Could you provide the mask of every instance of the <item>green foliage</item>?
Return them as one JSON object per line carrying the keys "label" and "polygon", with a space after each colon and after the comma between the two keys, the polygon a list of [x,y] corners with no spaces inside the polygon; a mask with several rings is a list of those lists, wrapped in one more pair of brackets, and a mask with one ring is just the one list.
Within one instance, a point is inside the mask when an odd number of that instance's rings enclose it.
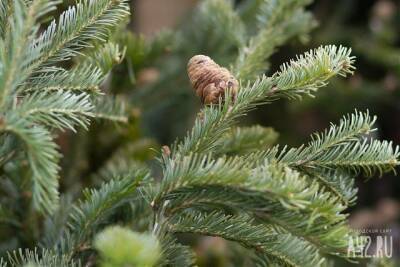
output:
{"label": "green foliage", "polygon": [[300,239],[295,238],[289,235],[283,235],[276,233],[274,229],[263,224],[255,224],[252,218],[245,215],[233,216],[215,212],[208,214],[197,214],[193,213],[189,215],[180,217],[171,222],[171,227],[174,232],[190,232],[204,235],[217,236],[240,243],[247,248],[255,250],[258,254],[263,255],[267,258],[269,263],[276,263],[282,266],[319,266],[323,260],[318,254],[317,250],[305,242]]}
{"label": "green foliage", "polygon": [[29,250],[27,249],[24,251],[21,249],[17,251],[14,251],[8,255],[9,264],[5,264],[4,266],[11,266],[15,267],[20,266],[28,267],[45,266],[49,266],[72,267],[79,267],[82,265],[78,262],[74,261],[69,261],[68,258],[62,255],[61,256],[53,253],[52,251],[44,249],[42,250],[35,249],[33,250]]}
{"label": "green foliage", "polygon": [[[376,118],[362,112],[355,111],[321,133],[313,134],[309,143],[293,148],[276,145],[278,134],[271,128],[260,126],[235,126],[250,111],[263,104],[270,104],[280,98],[297,99],[313,95],[335,76],[345,76],[354,72],[354,59],[348,47],[329,45],[313,49],[282,65],[278,71],[267,76],[268,60],[277,47],[296,37],[304,41],[315,23],[310,13],[304,9],[311,1],[252,1],[247,8],[259,11],[249,19],[244,5],[237,9],[230,0],[208,0],[201,2],[188,24],[178,32],[168,31],[148,40],[130,33],[111,33],[112,28],[123,22],[128,12],[127,2],[122,0],[83,0],[63,13],[57,21],[50,22],[46,30],[39,34],[40,23],[56,6],[58,2],[41,0],[28,1],[12,0],[0,3],[0,137],[3,141],[0,150],[0,187],[5,193],[0,199],[0,224],[18,234],[7,243],[11,252],[0,261],[0,266],[126,266],[192,266],[197,262],[194,252],[183,240],[182,235],[189,234],[219,237],[243,246],[244,257],[251,266],[327,266],[327,256],[346,258],[363,249],[363,240],[349,248],[348,240],[355,235],[348,225],[348,209],[356,200],[355,178],[361,174],[371,176],[393,171],[398,164],[399,148],[388,141],[374,140],[371,134]],[[150,139],[140,138],[139,119],[142,107],[145,119],[150,120],[144,108],[149,97],[159,102],[159,96],[177,97],[172,88],[183,88],[190,93],[187,80],[182,79],[187,59],[194,54],[203,52],[214,57],[221,65],[228,65],[240,82],[240,88],[234,100],[228,91],[218,104],[203,106],[196,116],[193,127],[170,147],[163,146],[156,162],[147,148],[158,146]],[[126,93],[126,85],[140,87],[139,72],[154,65],[158,67],[159,79],[137,91]],[[67,136],[59,140],[63,155],[67,155],[59,165],[61,154],[54,138],[57,131],[69,130],[76,134],[70,143]],[[97,122],[89,127],[92,117],[125,123],[116,127]],[[121,81],[117,74],[124,66],[130,81]],[[122,96],[106,97],[103,92],[122,92]],[[125,63],[110,75],[110,70],[118,63]],[[107,78],[108,85],[103,88],[101,83]],[[16,248],[40,247],[33,250]],[[58,175],[63,177],[60,188]],[[93,131],[86,133],[81,131],[89,128]]]}
{"label": "green foliage", "polygon": [[[147,177],[147,173],[144,171],[138,171],[136,172],[121,178],[115,177],[109,182],[104,184],[97,190],[87,190],[84,192],[85,200],[80,202],[73,209],[67,222],[69,230],[65,235],[68,242],[60,249],[71,255],[78,252],[88,239],[90,239],[98,227],[119,207],[128,201],[133,201],[141,197],[139,188]],[[63,243],[62,238],[59,242]]]}
{"label": "green foliage", "polygon": [[[370,141],[366,138],[362,137],[363,134],[367,134],[373,130],[372,125],[376,118],[369,118],[368,113],[357,112],[343,118],[338,125],[333,125],[322,134],[314,134],[313,139],[307,146],[298,148],[291,149],[287,151],[283,150],[278,157],[280,161],[296,167],[311,168],[327,168],[345,169],[356,173],[363,171],[366,175],[371,176],[376,172],[380,174],[394,170],[398,163],[397,159],[399,155],[398,147],[393,147],[391,142],[375,140]],[[379,161],[374,160],[379,157]]]}
{"label": "green foliage", "polygon": [[[109,29],[119,23],[128,13],[127,6],[124,1],[81,1],[75,7],[71,7],[61,15],[58,21],[53,20],[45,31],[38,36],[39,19],[55,9],[57,1],[37,0],[27,3],[17,0],[4,2],[1,7],[2,27],[3,34],[0,44],[0,106],[1,110],[0,121],[0,133],[2,138],[6,138],[10,135],[17,137],[23,145],[23,150],[18,149],[15,153],[25,153],[32,173],[31,177],[33,204],[36,209],[44,212],[51,213],[56,209],[59,196],[58,187],[58,161],[60,157],[57,148],[49,131],[53,129],[69,129],[75,131],[76,126],[87,128],[90,118],[96,116],[90,94],[92,94],[103,79],[106,70],[93,63],[83,63],[69,70],[59,67],[60,62],[68,60],[77,55],[83,48],[92,47],[93,42],[106,41]],[[106,59],[109,52],[98,52]],[[96,63],[96,58],[92,57],[92,61]]]}
{"label": "green foliage", "polygon": [[[326,46],[307,53],[303,56],[300,56],[297,61],[292,61],[291,66],[285,70],[276,73],[271,77],[261,76],[253,83],[242,87],[237,96],[236,102],[233,106],[230,94],[226,95],[222,105],[206,107],[202,110],[202,116],[198,117],[192,130],[181,143],[177,144],[179,153],[185,154],[190,151],[203,153],[213,148],[218,138],[228,130],[236,120],[250,110],[264,102],[270,102],[280,96],[291,98],[300,97],[303,95],[310,95],[310,91],[315,91],[324,82],[335,74],[343,75],[350,72],[353,67],[351,64],[352,60],[347,49],[342,47],[338,49],[334,46]],[[307,76],[300,75],[300,78],[304,79],[300,85],[294,73],[297,65],[303,65],[307,63],[308,65],[304,68],[312,70],[305,72]]]}
{"label": "green foliage", "polygon": [[100,0],[98,1],[81,1],[75,6],[71,7],[61,14],[58,23],[52,21],[47,29],[38,39],[36,49],[41,52],[41,57],[33,63],[32,67],[39,71],[43,68],[47,68],[53,64],[68,59],[77,55],[79,50],[91,46],[91,41],[98,41],[105,42],[109,33],[109,29],[119,23],[125,16],[129,14],[128,7],[125,0],[119,1]]}
{"label": "green foliage", "polygon": [[222,143],[219,149],[219,153],[224,154],[245,154],[250,153],[257,150],[261,148],[266,148],[270,147],[277,141],[278,137],[278,133],[271,128],[264,127],[258,126],[244,127],[236,127],[232,129],[229,133],[225,134],[225,137],[220,139]]}
{"label": "green foliage", "polygon": [[335,46],[322,46],[317,49],[307,52],[303,55],[299,56],[296,60],[292,60],[288,63],[281,66],[280,71],[275,74],[273,78],[276,84],[277,92],[284,95],[289,98],[300,97],[304,94],[311,95],[319,88],[327,85],[326,81],[334,75],[346,76],[348,74],[352,74],[354,69],[354,57],[350,55],[351,49],[340,46],[339,48]]}
{"label": "green foliage", "polygon": [[257,18],[257,27],[259,31],[257,34],[249,39],[248,45],[242,47],[236,61],[234,71],[239,79],[246,80],[252,80],[267,70],[268,66],[266,61],[272,54],[277,47],[282,45],[289,39],[298,36],[305,40],[307,34],[316,24],[310,13],[304,10],[304,7],[311,2],[308,0],[294,1],[290,0],[276,1],[270,1],[264,0],[259,2]]}
{"label": "green foliage", "polygon": [[162,254],[160,259],[158,263],[161,266],[178,266],[176,267],[193,266],[195,263],[195,255],[193,251],[187,246],[180,244],[173,236],[166,234],[163,236],[159,237],[161,241],[162,247]]}

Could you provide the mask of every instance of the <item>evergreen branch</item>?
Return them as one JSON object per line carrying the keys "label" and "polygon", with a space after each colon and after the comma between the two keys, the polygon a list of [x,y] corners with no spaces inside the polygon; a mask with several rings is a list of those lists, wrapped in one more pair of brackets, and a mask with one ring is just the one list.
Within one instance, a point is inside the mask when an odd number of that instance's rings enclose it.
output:
{"label": "evergreen branch", "polygon": [[297,0],[270,1],[264,0],[259,8],[258,23],[259,32],[256,36],[252,37],[247,45],[241,48],[234,67],[234,72],[237,78],[243,80],[254,80],[257,76],[266,71],[267,67],[266,61],[272,54],[277,47],[283,44],[289,39],[297,35],[301,36],[307,34],[316,24],[310,13],[304,11],[304,6],[309,4],[310,0],[295,1]]}
{"label": "evergreen branch", "polygon": [[[206,186],[191,186],[180,188],[168,194],[164,199],[168,201],[168,206],[165,212],[165,216],[171,216],[178,213],[183,210],[223,210],[230,214],[243,213],[250,213],[257,217],[259,222],[282,228],[285,232],[303,239],[325,253],[343,256],[347,254],[348,238],[351,230],[346,226],[345,221],[346,215],[339,213],[345,209],[341,204],[337,205],[337,200],[333,198],[327,193],[317,192],[315,197],[306,199],[309,201],[303,208],[295,208],[287,205],[271,195],[271,192],[248,190],[230,186],[222,186],[208,185]],[[339,217],[334,218],[334,212],[338,212]],[[319,218],[320,212],[326,213]]]}
{"label": "evergreen branch", "polygon": [[73,201],[71,194],[62,194],[60,198],[60,204],[57,210],[53,213],[51,217],[46,217],[43,223],[43,233],[40,239],[40,248],[52,248],[56,246],[59,241],[61,235],[62,237],[66,229],[67,225],[66,224],[73,207],[72,203]]}
{"label": "evergreen branch", "polygon": [[66,236],[71,235],[68,239],[71,240],[62,248],[62,252],[72,257],[80,248],[85,247],[84,243],[94,234],[98,226],[104,222],[117,208],[128,201],[139,197],[139,187],[148,177],[148,173],[140,170],[135,173],[121,178],[116,177],[108,182],[103,184],[99,190],[88,190],[84,192],[86,196],[86,200],[78,202],[80,203],[74,207],[68,223],[70,231]]}
{"label": "evergreen branch", "polygon": [[254,14],[258,14],[260,10],[261,5],[264,4],[264,0],[252,0],[250,1],[239,2],[237,5],[237,11],[240,16],[242,20],[246,25],[247,27],[247,31],[251,31],[252,29],[257,28],[257,16]]}
{"label": "evergreen branch", "polygon": [[[204,22],[214,28],[217,25],[221,27],[220,29],[232,34],[224,36],[230,37],[227,42],[235,44],[240,44],[244,42],[243,37],[245,36],[244,27],[243,23],[238,15],[235,11],[232,1],[220,0],[207,0],[200,7],[200,15],[205,20]],[[210,11],[214,13],[210,17]]]}
{"label": "evergreen branch", "polygon": [[94,66],[102,71],[103,77],[107,75],[115,65],[120,64],[124,58],[125,54],[125,48],[121,50],[118,44],[110,43],[112,42],[108,42],[101,46],[96,46],[95,49],[91,49],[79,58],[78,59],[79,64],[82,68],[86,68]]}
{"label": "evergreen branch", "polygon": [[[276,242],[273,248],[274,250],[287,252],[288,258],[282,259],[275,255],[271,256],[267,254],[263,253],[256,253],[256,257],[258,257],[254,259],[255,266],[291,266],[290,263],[293,259],[297,259],[297,263],[292,261],[292,264],[301,264],[297,266],[325,266],[326,264],[325,258],[318,254],[318,250],[308,244],[304,240],[294,237],[289,234],[282,233],[278,233],[279,241]],[[303,257],[307,254],[306,258]],[[300,255],[301,258],[297,258]]]}
{"label": "evergreen branch", "polygon": [[[300,178],[298,174],[287,168],[283,171],[272,167],[268,171],[268,164],[253,170],[254,162],[248,162],[258,152],[248,156],[246,161],[235,159],[236,165],[224,164],[224,159],[216,159],[218,168],[213,168],[213,163],[206,159],[199,164],[189,158],[185,159],[184,155],[190,152],[204,153],[215,150],[222,135],[226,133],[235,120],[266,99],[274,99],[277,95],[292,96],[289,94],[282,94],[277,86],[273,86],[276,80],[291,77],[280,72],[271,78],[262,78],[256,81],[252,87],[242,88],[239,92],[234,104],[231,104],[231,98],[228,93],[218,106],[206,106],[197,120],[193,129],[180,144],[175,145],[171,157],[163,156],[164,179],[158,192],[154,199],[154,206],[157,210],[163,198],[184,187],[213,186],[232,187],[238,190],[247,192],[246,196],[263,192],[263,197],[264,209],[270,209],[271,213],[263,212],[259,214],[255,211],[257,217],[266,222],[281,226],[286,231],[302,238],[329,253],[337,253],[341,255],[346,252],[349,229],[344,224],[345,215],[338,216],[346,207],[337,203],[337,199],[332,197],[330,193],[322,193],[317,182],[309,183],[305,177]],[[340,56],[343,52],[340,48],[336,56],[336,47],[325,47],[320,51],[330,51],[329,64],[334,65],[336,57],[350,59],[347,53],[345,58]],[[328,78],[321,75],[321,73],[315,71],[309,73],[307,86],[317,86],[319,80]],[[294,90],[295,94],[306,93],[307,91],[296,91],[297,83],[293,83],[291,88],[286,86],[285,90]],[[309,61],[309,68],[313,63],[327,59],[318,56],[324,52],[316,52],[315,62]],[[349,71],[342,64],[343,70],[339,67],[329,75]],[[216,204],[227,207],[226,199]],[[271,155],[275,154],[268,152],[260,154]],[[298,64],[304,62],[300,57]],[[297,63],[292,62],[292,66]],[[350,69],[351,65],[346,67]]]}
{"label": "evergreen branch", "polygon": [[322,134],[314,134],[311,141],[308,145],[290,149],[286,151],[285,147],[278,155],[276,147],[273,152],[268,154],[267,158],[274,158],[293,167],[314,169],[319,167],[328,168],[336,167],[347,169],[356,172],[364,171],[369,177],[376,172],[382,173],[394,170],[398,163],[397,159],[400,154],[397,146],[394,148],[390,142],[376,140],[369,143],[367,139],[360,140],[361,136],[375,130],[371,128],[376,119],[375,117],[371,118],[368,113],[357,112],[342,118],[338,125],[333,125]]}
{"label": "evergreen branch", "polygon": [[297,10],[303,10],[304,7],[313,1],[307,0],[302,0],[298,1],[292,0],[271,1],[267,0],[261,0],[259,6],[259,12],[256,17],[258,23],[257,27],[261,29],[267,27],[269,28],[278,27],[286,20],[293,16],[293,12]]}
{"label": "evergreen branch", "polygon": [[252,84],[239,90],[236,101],[233,105],[232,98],[228,92],[226,93],[225,100],[221,104],[213,106],[205,106],[199,116],[196,120],[192,129],[186,136],[183,141],[176,145],[176,148],[172,150],[174,154],[187,154],[191,152],[196,153],[206,153],[213,150],[217,146],[219,138],[229,130],[236,120],[250,110],[262,103],[268,92],[270,92],[273,85],[271,79],[264,76]]}
{"label": "evergreen branch", "polygon": [[195,266],[195,255],[193,251],[187,246],[178,243],[176,239],[170,234],[164,234],[163,236],[159,237],[160,239],[162,250],[162,255],[159,261],[159,266],[171,266],[182,267]]}
{"label": "evergreen branch", "polygon": [[79,267],[83,265],[78,261],[71,260],[65,255],[57,255],[54,251],[46,249],[41,249],[39,252],[36,247],[34,250],[24,249],[26,250],[19,249],[8,254],[8,262],[11,264],[5,264],[4,266],[10,267],[33,266],[47,266],[68,267]]}
{"label": "evergreen branch", "polygon": [[[159,197],[166,197],[170,194],[174,195],[175,190],[179,190],[186,187],[223,186],[232,187],[245,192],[252,191],[256,197],[256,192],[262,192],[264,198],[279,202],[287,209],[305,209],[312,205],[313,207],[317,200],[322,203],[327,202],[320,205],[324,207],[319,214],[328,218],[332,218],[339,219],[336,214],[345,208],[339,204],[331,206],[328,200],[329,196],[319,191],[319,185],[315,182],[309,183],[307,178],[302,176],[297,172],[281,164],[266,163],[254,169],[250,169],[248,165],[247,166],[238,158],[230,159],[225,162],[221,159],[213,161],[198,161],[196,166],[195,163],[183,162],[184,165],[192,164],[192,170],[188,170],[174,173],[179,176],[179,180],[172,180],[176,183],[169,184],[169,188],[165,183],[161,185]],[[182,166],[176,166],[177,169],[183,169]]]}
{"label": "evergreen branch", "polygon": [[26,64],[36,55],[31,53],[29,46],[36,33],[39,28],[35,24],[39,16],[53,9],[53,4],[46,0],[36,0],[32,2],[28,8],[26,8],[24,3],[20,0],[13,1],[13,12],[9,21],[10,25],[5,33],[4,41],[0,43],[0,108],[4,108],[4,105],[8,105],[13,98],[8,95],[13,94],[20,83],[27,75],[25,68]]}
{"label": "evergreen branch", "polygon": [[[191,155],[166,162],[164,169],[164,179],[162,182],[154,201],[156,203],[171,192],[182,187],[193,186],[203,186],[210,185],[231,186],[243,189],[264,192],[265,197],[274,199],[280,202],[287,208],[302,209],[313,204],[314,198],[321,197],[321,203],[325,202],[328,205],[332,204],[328,202],[329,195],[319,194],[319,185],[316,183],[309,184],[306,178],[282,164],[267,162],[256,168],[252,168],[252,162],[248,162],[243,159],[238,157],[232,158],[223,158],[213,159],[209,156]],[[344,209],[339,205],[325,209],[327,213],[321,210],[320,215],[334,218],[338,218],[337,213]],[[321,207],[326,205],[321,204]]]}
{"label": "evergreen branch", "polygon": [[54,211],[58,204],[59,193],[58,190],[58,165],[57,165],[60,155],[56,149],[57,147],[48,131],[44,128],[38,125],[34,125],[22,118],[16,118],[14,113],[14,116],[10,115],[5,119],[5,126],[4,131],[12,133],[20,139],[25,145],[29,164],[32,174],[32,192],[33,204],[35,208],[43,212],[50,213]]}
{"label": "evergreen branch", "polygon": [[284,148],[280,155],[276,156],[281,162],[295,162],[301,160],[302,162],[295,163],[294,165],[299,165],[318,158],[325,154],[327,150],[343,145],[347,143],[357,141],[363,134],[367,134],[373,131],[373,125],[376,120],[376,117],[371,118],[368,112],[364,113],[356,111],[352,114],[345,116],[340,120],[338,125],[332,124],[329,129],[326,130],[322,133],[314,133],[311,138],[311,140],[306,147],[292,148],[286,152]]}
{"label": "evergreen branch", "polygon": [[18,107],[17,111],[20,117],[39,124],[60,129],[69,129],[75,132],[75,126],[78,125],[86,129],[89,124],[89,117],[93,117],[93,108],[88,94],[84,93],[77,95],[67,92],[60,91],[52,94],[44,93],[35,93],[24,98],[23,102]]}
{"label": "evergreen branch", "polygon": [[[349,229],[343,224],[346,216],[340,213],[347,207],[338,203],[336,198],[320,190],[320,185],[315,181],[310,183],[307,178],[281,164],[266,163],[254,169],[249,168],[252,164],[237,158],[225,160],[221,158],[216,160],[194,157],[175,161],[173,165],[164,170],[165,178],[153,201],[153,207],[158,208],[162,200],[166,201],[165,214],[170,215],[178,210],[198,206],[222,207],[228,209],[234,208],[254,213],[271,223],[279,225],[291,233],[306,239],[310,242],[330,253],[343,253],[347,246],[347,237]],[[216,195],[216,187],[220,191]]]}
{"label": "evergreen branch", "polygon": [[176,160],[166,159],[165,158],[163,170],[164,177],[154,201],[156,203],[161,200],[164,195],[177,188],[190,185],[201,184],[214,183],[222,185],[226,184],[235,185],[246,185],[249,180],[248,178],[251,172],[249,164],[241,160],[237,157],[226,159],[228,158],[219,158],[214,160],[209,156],[202,156],[194,154],[187,156],[177,156]]}
{"label": "evergreen branch", "polygon": [[[239,47],[244,43],[246,35],[244,25],[237,13],[235,11],[232,1],[220,0],[206,0],[201,3],[192,21],[193,25],[196,25],[196,29],[188,28],[186,34],[187,34],[186,38],[190,37],[190,42],[199,45],[199,49],[205,50],[203,49],[210,48],[206,50],[216,51],[219,56],[228,54],[227,52]],[[185,41],[183,45],[190,46]],[[186,47],[182,47],[183,49],[187,49]]]}
{"label": "evergreen branch", "polygon": [[153,139],[142,138],[137,141],[129,143],[118,148],[96,172],[92,177],[96,180],[100,180],[102,181],[107,180],[111,177],[120,175],[128,173],[133,171],[137,169],[144,169],[148,168],[145,162],[140,161],[138,158],[143,158],[143,153],[153,147],[157,145]]}
{"label": "evergreen branch", "polygon": [[368,111],[364,113],[355,111],[355,112],[344,117],[339,121],[339,125],[332,124],[330,128],[322,133],[316,133],[312,136],[312,140],[307,146],[310,147],[310,151],[314,157],[320,156],[320,153],[326,150],[326,149],[335,147],[346,142],[356,141],[361,135],[368,134],[376,129],[372,128],[376,120],[376,116],[371,118]]}
{"label": "evergreen branch", "polygon": [[116,176],[132,172],[137,169],[145,169],[147,166],[141,161],[130,158],[126,155],[122,156],[115,156],[113,155],[111,159],[104,164],[96,173],[92,175],[93,181],[106,181],[110,179],[110,177]]}
{"label": "evergreen branch", "polygon": [[196,120],[194,126],[181,143],[177,144],[175,149],[173,149],[173,154],[178,153],[186,154],[190,152],[199,153],[206,153],[212,150],[216,147],[218,138],[226,133],[235,121],[252,109],[264,102],[273,100],[280,96],[293,97],[304,94],[308,95],[324,84],[327,79],[337,74],[344,75],[352,70],[353,57],[349,56],[350,50],[342,47],[338,49],[334,46],[325,46],[299,57],[297,61],[291,61],[290,65],[285,65],[280,72],[274,74],[272,78],[261,77],[252,84],[241,88],[238,93],[235,103],[232,102],[230,94],[226,92],[224,102],[215,106],[208,106],[204,107],[201,114]]}
{"label": "evergreen branch", "polygon": [[97,97],[93,99],[94,108],[93,113],[95,118],[99,119],[103,119],[111,121],[126,123],[128,120],[125,104],[121,99],[117,97],[112,97],[110,96],[106,98],[102,97]]}
{"label": "evergreen branch", "polygon": [[[155,61],[162,56],[168,51],[169,52],[176,50],[178,43],[181,42],[179,34],[170,30],[162,30],[158,32],[150,39],[141,34],[136,34],[130,31],[119,32],[117,36],[120,44],[124,46],[124,52],[128,65],[128,71],[135,71],[130,68],[135,68],[139,69],[144,66],[150,64]],[[131,77],[133,81],[135,77]]]}
{"label": "evergreen branch", "polygon": [[222,237],[222,238],[240,243],[245,247],[252,249],[259,253],[265,254],[275,262],[287,266],[319,266],[323,261],[316,249],[297,238],[287,235],[276,234],[274,230],[262,224],[256,224],[252,218],[246,215],[241,215],[237,216],[227,215],[217,212],[206,214],[192,212],[182,216],[172,219],[170,223],[171,231],[181,233],[193,233],[205,235]]}
{"label": "evergreen branch", "polygon": [[317,159],[308,163],[309,166],[320,166],[330,168],[334,167],[348,169],[356,173],[362,172],[368,176],[372,176],[376,171],[380,175],[387,172],[395,171],[395,167],[399,164],[398,159],[400,155],[399,148],[398,146],[393,147],[392,142],[375,140],[371,141],[365,138],[364,140],[358,142],[346,144],[342,147],[337,147],[330,150],[324,155]]}
{"label": "evergreen branch", "polygon": [[218,149],[218,153],[223,154],[235,155],[239,154],[243,154],[262,149],[265,149],[272,146],[276,141],[278,137],[278,133],[271,128],[264,127],[256,125],[258,126],[244,127],[234,127],[231,131],[226,133],[220,140],[221,144],[220,144]]}
{"label": "evergreen branch", "polygon": [[197,208],[205,208],[205,207],[221,209],[231,213],[246,212],[265,212],[270,210],[266,203],[266,199],[259,196],[263,193],[254,192],[234,187],[235,186],[207,185],[193,185],[191,186],[187,186],[181,187],[165,195],[164,199],[168,202],[168,206],[165,212],[166,216],[170,216],[186,209]]}
{"label": "evergreen branch", "polygon": [[352,50],[341,46],[337,47],[333,45],[326,46],[322,46],[297,57],[296,60],[292,60],[288,63],[281,65],[280,71],[273,75],[273,81],[275,85],[275,94],[285,96],[289,98],[299,98],[303,95],[312,95],[317,89],[327,84],[327,80],[333,76],[338,75],[345,77],[348,74],[352,74],[354,69],[354,57],[350,55],[351,51]]}
{"label": "evergreen branch", "polygon": [[122,21],[129,13],[129,9],[125,0],[81,0],[76,6],[70,7],[65,12],[61,14],[57,24],[54,20],[45,32],[35,41],[34,48],[40,52],[40,56],[36,61],[31,64],[30,69],[37,73],[44,70],[50,66],[61,61],[67,60],[75,56],[84,48],[91,47],[91,42],[96,41],[105,42],[110,29]]}
{"label": "evergreen branch", "polygon": [[52,72],[47,72],[34,77],[32,77],[25,82],[23,91],[30,93],[31,92],[46,92],[50,93],[56,91],[68,91],[79,92],[98,93],[99,91],[98,85],[100,84],[103,79],[102,71],[98,68],[92,65],[79,65],[69,70],[59,69]]}
{"label": "evergreen branch", "polygon": [[338,198],[345,206],[350,206],[354,204],[356,200],[356,195],[358,191],[354,186],[355,182],[354,176],[349,173],[340,170],[336,170],[328,169],[327,170],[321,169],[306,169],[308,170],[303,170],[309,177],[310,180],[318,180],[322,187],[334,197]]}

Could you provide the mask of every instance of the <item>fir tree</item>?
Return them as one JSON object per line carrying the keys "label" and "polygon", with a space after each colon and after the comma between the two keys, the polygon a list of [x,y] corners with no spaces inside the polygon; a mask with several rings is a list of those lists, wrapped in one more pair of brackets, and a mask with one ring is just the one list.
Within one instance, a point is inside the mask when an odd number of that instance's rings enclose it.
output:
{"label": "fir tree", "polygon": [[[157,157],[162,179],[157,179],[157,171],[134,161],[128,155],[129,147],[119,150],[91,176],[102,184],[84,190],[80,200],[71,199],[71,192],[60,193],[58,182],[60,153],[54,139],[59,130],[87,128],[91,119],[96,118],[127,122],[114,98],[104,96],[99,87],[113,66],[121,61],[124,51],[110,41],[112,29],[121,24],[129,13],[126,0],[82,0],[65,11],[44,30],[40,27],[58,2],[42,0],[9,0],[0,2],[0,125],[1,143],[0,152],[1,182],[6,193],[1,196],[0,223],[22,230],[16,241],[22,248],[11,251],[0,261],[0,266],[113,266],[192,266],[196,261],[191,248],[179,242],[176,235],[184,233],[221,237],[241,245],[241,251],[253,266],[326,266],[330,256],[350,259],[362,249],[363,242],[348,243],[356,236],[347,224],[347,208],[355,203],[357,191],[353,182],[359,174],[373,176],[392,171],[398,165],[399,149],[390,142],[373,139],[369,134],[374,131],[375,117],[366,112],[355,111],[322,132],[313,134],[307,144],[295,148],[275,145],[277,134],[272,129],[259,126],[237,127],[238,120],[260,105],[271,104],[279,98],[299,99],[313,95],[335,76],[346,76],[353,73],[355,59],[347,47],[328,45],[315,48],[282,65],[278,71],[269,76],[263,74],[268,70],[268,59],[276,48],[292,38],[305,38],[315,22],[305,8],[309,1],[259,1],[257,17],[247,20],[240,15],[254,11],[251,5],[235,10],[231,2],[222,0],[205,0],[194,19],[201,23],[200,32],[185,34],[209,40],[219,51],[215,61],[229,70],[214,65],[212,71],[223,71],[225,77],[238,82],[234,90],[229,86],[210,102],[204,103],[187,135],[170,146],[164,146]],[[148,48],[141,47],[140,53],[145,60],[157,57],[159,46],[166,47],[159,35]],[[187,59],[202,50],[184,50],[187,44],[184,40],[174,52],[185,56],[176,70],[183,76]],[[144,42],[129,34],[122,37],[127,45],[127,55]],[[33,231],[28,238],[25,227]],[[166,72],[166,77],[170,79],[175,75]],[[200,78],[205,82],[207,77],[200,73]]]}

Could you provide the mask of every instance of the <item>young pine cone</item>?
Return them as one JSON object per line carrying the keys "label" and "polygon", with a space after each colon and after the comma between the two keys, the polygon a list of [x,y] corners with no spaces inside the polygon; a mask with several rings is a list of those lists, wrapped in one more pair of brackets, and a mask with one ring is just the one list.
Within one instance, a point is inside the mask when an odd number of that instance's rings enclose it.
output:
{"label": "young pine cone", "polygon": [[192,85],[197,95],[201,100],[203,104],[218,104],[221,97],[224,101],[225,90],[229,90],[234,101],[236,98],[239,84],[235,77],[225,68],[221,67],[210,58],[210,57],[202,55],[196,55],[189,60],[187,68],[188,70],[188,75]]}

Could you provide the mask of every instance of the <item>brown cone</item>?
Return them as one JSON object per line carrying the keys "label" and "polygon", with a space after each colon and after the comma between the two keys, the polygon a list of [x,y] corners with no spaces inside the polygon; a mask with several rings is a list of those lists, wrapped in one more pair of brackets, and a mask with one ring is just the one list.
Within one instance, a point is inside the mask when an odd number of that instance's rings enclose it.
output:
{"label": "brown cone", "polygon": [[202,55],[196,55],[189,60],[187,68],[188,70],[188,75],[192,85],[197,95],[201,100],[203,104],[218,104],[220,98],[224,99],[225,91],[229,90],[234,100],[237,94],[239,84],[235,77],[225,68],[221,67],[210,58],[210,57]]}

